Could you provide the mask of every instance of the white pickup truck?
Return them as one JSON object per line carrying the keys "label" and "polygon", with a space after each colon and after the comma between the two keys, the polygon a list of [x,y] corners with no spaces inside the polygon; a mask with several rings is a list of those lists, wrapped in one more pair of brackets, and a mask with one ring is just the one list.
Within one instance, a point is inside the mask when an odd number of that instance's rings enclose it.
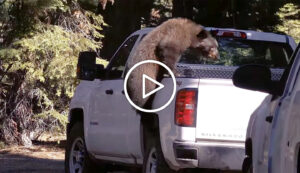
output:
{"label": "white pickup truck", "polygon": [[[69,122],[67,128],[67,141],[65,165],[67,172],[91,172],[96,169],[96,161],[99,171],[106,172],[107,164],[124,164],[143,168],[143,173],[162,173],[175,172],[184,168],[206,168],[218,170],[241,170],[244,156],[244,146],[247,126],[250,116],[268,94],[265,93],[241,89],[234,86],[231,79],[235,69],[242,64],[260,63],[272,68],[272,76],[273,80],[279,80],[285,67],[289,63],[289,58],[296,46],[294,41],[290,36],[242,30],[207,28],[216,38],[219,44],[220,60],[216,61],[210,61],[188,50],[184,54],[178,64],[179,77],[176,77],[177,91],[175,99],[164,109],[158,112],[149,114],[136,111],[125,98],[123,86],[127,59],[132,55],[136,47],[146,34],[151,31],[151,28],[146,28],[130,35],[115,53],[107,67],[95,64],[95,54],[86,52],[80,55],[78,66],[78,74],[81,81],[77,88],[70,105]],[[159,92],[154,96],[153,106],[161,104],[169,93]],[[171,87],[172,79],[167,77],[160,82],[167,88]]]}
{"label": "white pickup truck", "polygon": [[[250,118],[247,133],[245,146],[246,156],[243,165],[243,172],[264,173],[264,172],[275,173],[300,173],[300,139],[299,126],[300,120],[299,116],[300,92],[300,44],[295,51],[288,66],[279,82],[271,80],[269,77],[269,68],[264,66],[248,65],[243,66],[236,70],[233,80],[235,85],[247,89],[264,91],[270,94],[255,111]],[[251,78],[255,76],[256,84],[254,86],[252,81],[239,80],[246,77]]]}

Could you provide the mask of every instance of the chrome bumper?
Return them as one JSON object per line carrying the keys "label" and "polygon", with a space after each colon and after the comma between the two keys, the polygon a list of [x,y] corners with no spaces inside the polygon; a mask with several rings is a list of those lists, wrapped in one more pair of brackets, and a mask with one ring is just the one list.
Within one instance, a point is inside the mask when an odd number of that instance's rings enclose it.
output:
{"label": "chrome bumper", "polygon": [[194,167],[205,168],[225,170],[241,170],[244,157],[245,157],[244,143],[237,143],[239,144],[234,143],[212,142],[195,142],[197,143],[189,142],[174,142],[173,144],[176,160],[182,167]]}

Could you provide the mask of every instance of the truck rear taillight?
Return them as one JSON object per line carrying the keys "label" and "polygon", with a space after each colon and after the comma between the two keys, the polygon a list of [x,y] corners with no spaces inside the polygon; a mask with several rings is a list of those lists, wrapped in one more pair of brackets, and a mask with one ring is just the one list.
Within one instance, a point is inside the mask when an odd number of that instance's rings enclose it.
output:
{"label": "truck rear taillight", "polygon": [[197,99],[197,89],[185,89],[181,90],[177,93],[175,109],[175,124],[180,126],[184,126],[195,127],[196,123],[196,119]]}
{"label": "truck rear taillight", "polygon": [[247,34],[245,32],[235,31],[218,30],[212,30],[211,32],[213,36],[226,37],[237,38],[241,38],[245,39],[247,38]]}

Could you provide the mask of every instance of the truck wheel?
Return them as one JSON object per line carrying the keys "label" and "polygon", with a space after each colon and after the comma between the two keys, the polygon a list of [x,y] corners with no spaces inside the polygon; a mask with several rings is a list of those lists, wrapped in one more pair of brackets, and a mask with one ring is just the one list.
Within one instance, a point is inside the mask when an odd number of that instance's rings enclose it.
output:
{"label": "truck wheel", "polygon": [[162,152],[161,149],[159,140],[153,140],[153,138],[152,138],[148,140],[147,139],[146,148],[146,155],[144,156],[143,173],[174,173],[177,172],[171,169],[170,169],[165,160]]}
{"label": "truck wheel", "polygon": [[250,157],[246,157],[244,160],[242,167],[242,172],[245,173],[252,173],[253,172],[253,168],[252,159]]}
{"label": "truck wheel", "polygon": [[300,149],[298,152],[297,166],[297,173],[300,173]]}
{"label": "truck wheel", "polygon": [[[77,122],[72,128],[68,137],[67,142],[65,158],[65,172],[68,173],[88,173],[99,172],[99,168],[89,157],[86,147],[84,138],[83,125],[81,122]],[[105,173],[107,171],[102,170],[101,173]]]}

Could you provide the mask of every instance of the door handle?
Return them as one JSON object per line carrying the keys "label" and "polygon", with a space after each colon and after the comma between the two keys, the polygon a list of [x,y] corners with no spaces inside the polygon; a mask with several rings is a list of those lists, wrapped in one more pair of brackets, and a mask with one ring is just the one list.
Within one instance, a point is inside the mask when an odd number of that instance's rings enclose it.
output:
{"label": "door handle", "polygon": [[112,95],[113,95],[113,91],[114,90],[110,89],[105,91],[107,93],[105,94]]}

